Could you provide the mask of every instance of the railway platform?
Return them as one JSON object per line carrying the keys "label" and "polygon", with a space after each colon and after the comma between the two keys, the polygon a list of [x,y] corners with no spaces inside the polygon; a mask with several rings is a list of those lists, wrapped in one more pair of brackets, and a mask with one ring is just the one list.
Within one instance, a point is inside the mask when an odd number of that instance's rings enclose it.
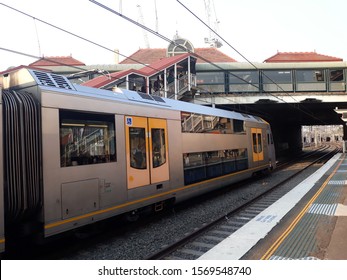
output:
{"label": "railway platform", "polygon": [[219,244],[203,255],[198,259],[213,260],[211,259],[230,260],[244,259],[249,260],[291,260],[304,259],[309,260],[316,259],[339,260],[347,260],[347,170],[347,154],[337,154],[318,170],[299,184],[292,190],[241,228]]}

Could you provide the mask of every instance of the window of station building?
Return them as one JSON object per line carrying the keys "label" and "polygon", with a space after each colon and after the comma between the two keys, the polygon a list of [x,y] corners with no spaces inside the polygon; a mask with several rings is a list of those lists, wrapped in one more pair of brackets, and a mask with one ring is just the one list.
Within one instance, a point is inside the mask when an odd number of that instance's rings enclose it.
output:
{"label": "window of station building", "polygon": [[231,122],[229,118],[214,116],[205,115],[196,113],[185,112],[181,112],[181,118],[182,132],[189,133],[201,133],[224,134],[229,134],[233,132]]}
{"label": "window of station building", "polygon": [[225,80],[225,77],[224,72],[201,72],[197,73],[197,83],[200,84],[224,84]]}
{"label": "window of station building", "polygon": [[248,160],[247,149],[243,148],[237,149],[220,150],[204,152],[191,153],[187,153],[183,154],[184,176],[184,181],[186,185],[202,181],[220,176],[247,169],[248,167]]}
{"label": "window of station building", "polygon": [[292,71],[284,70],[263,70],[262,73],[263,82],[264,84],[283,83],[292,83]]}
{"label": "window of station building", "polygon": [[223,72],[198,72],[196,77],[197,81],[197,85],[200,89],[201,94],[202,93],[206,92],[208,93],[223,92],[224,94],[225,90],[225,73]]}
{"label": "window of station building", "polygon": [[176,38],[175,40],[170,43],[167,49],[168,58],[169,57],[189,52],[194,53],[194,48],[191,42],[183,38]]}
{"label": "window of station building", "polygon": [[229,83],[232,84],[258,84],[259,82],[259,75],[258,71],[231,71],[233,72],[229,72]]}
{"label": "window of station building", "polygon": [[229,80],[229,91],[232,92],[236,92],[240,93],[247,92],[255,92],[259,90],[259,72],[257,71],[231,71],[228,76]]}
{"label": "window of station building", "polygon": [[296,78],[297,82],[306,82],[310,83],[315,82],[324,82],[325,80],[324,70],[296,70]]}
{"label": "window of station building", "polygon": [[60,110],[60,147],[61,167],[66,167],[70,166],[94,164],[110,162],[116,161],[115,136],[115,126],[114,115],[87,113],[74,111]]}
{"label": "window of station building", "polygon": [[109,89],[115,91],[116,91],[117,88],[126,89],[127,87],[127,82],[126,78],[122,78],[117,80],[113,83],[111,83],[105,87],[103,88],[105,89]]}
{"label": "window of station building", "polygon": [[335,82],[335,81],[337,82],[344,81],[344,73],[343,69],[335,69],[337,70],[332,70],[328,71],[330,72],[330,81]]}

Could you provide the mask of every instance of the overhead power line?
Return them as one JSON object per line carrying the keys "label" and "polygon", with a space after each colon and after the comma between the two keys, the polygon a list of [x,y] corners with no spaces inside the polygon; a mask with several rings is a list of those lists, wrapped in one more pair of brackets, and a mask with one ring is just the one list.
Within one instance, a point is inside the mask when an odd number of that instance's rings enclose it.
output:
{"label": "overhead power line", "polygon": [[[170,43],[174,43],[177,47],[182,49],[189,53],[191,53],[195,56],[221,70],[227,72],[231,75],[244,82],[251,85],[260,90],[259,86],[241,78],[238,76],[214,63],[199,55],[186,49],[184,46],[178,44],[170,39],[151,29],[145,26],[140,24],[129,18],[111,9],[106,6],[101,4],[96,1],[91,0],[89,1],[100,6],[108,10],[143,28],[155,35]],[[31,18],[47,25],[51,27],[59,30],[77,38],[92,44],[104,49],[118,54],[135,62],[151,68],[156,71],[160,71],[160,70],[147,65],[146,64],[127,56],[122,54],[117,51],[113,50],[95,42],[62,28],[43,20],[37,18],[29,14],[12,7],[1,2],[0,4],[21,14]],[[75,66],[68,65],[52,60],[47,59],[49,58],[40,57],[33,55],[17,51],[4,48],[0,48],[0,49],[14,53],[38,59],[43,59],[57,63],[64,66],[70,67],[81,70],[85,70],[86,69]],[[266,93],[273,96],[283,102],[287,103],[279,97],[275,96],[270,93]],[[210,92],[207,89],[202,89],[206,92]],[[99,74],[102,70],[97,69]],[[310,116],[315,118],[311,113]],[[300,108],[295,108],[302,111]],[[117,79],[113,80],[117,82]],[[236,101],[235,104],[239,104]]]}
{"label": "overhead power line", "polygon": [[[127,58],[137,63],[146,66],[149,66],[142,62],[132,58],[112,49],[104,46],[91,40],[76,34],[72,32],[43,20],[33,16],[25,12],[19,10],[6,4],[2,3],[0,3],[0,5],[2,5],[25,16],[29,17],[44,24],[68,34],[79,39],[87,42],[101,48],[111,52],[119,55],[125,58]],[[158,69],[152,68],[153,70],[157,70]]]}
{"label": "overhead power line", "polygon": [[[68,34],[82,40],[97,46],[113,53],[116,53],[135,62],[150,68],[156,71],[160,72],[161,70],[150,66],[142,62],[122,54],[100,44],[67,30],[62,28],[58,26],[43,20],[36,17],[20,10],[10,6],[3,3],[0,3],[2,5],[16,12],[40,22],[60,31]],[[70,67],[78,70],[85,71],[85,69],[80,67],[65,64],[48,58],[25,53],[18,51],[0,47],[0,49],[9,52],[16,53],[16,54],[25,56],[37,59],[44,59],[47,61],[53,62],[60,65]],[[166,38],[167,42],[172,42],[170,39]],[[179,45],[179,47],[185,50],[186,50],[183,46]],[[95,69],[99,72],[103,70]],[[204,89],[202,89],[207,92],[209,91]],[[118,79],[113,80],[116,82]],[[133,23],[136,24],[135,20]],[[117,13],[120,15],[122,14]],[[203,59],[202,57],[199,58]],[[175,79],[177,78],[176,76]]]}
{"label": "overhead power line", "polygon": [[[229,73],[237,78],[254,86],[260,90],[259,86],[253,84],[246,81],[238,76],[214,63],[199,55],[189,50],[183,46],[170,39],[159,33],[144,25],[139,23],[128,17],[95,0],[88,0],[91,2],[108,11],[117,15],[138,26],[153,34],[162,39],[188,52],[221,70]],[[235,48],[231,45],[205,23],[203,21],[187,8],[178,0],[176,0],[201,22],[206,26],[219,37],[229,46],[242,57],[248,62],[256,69],[259,70],[259,69]],[[268,92],[265,93],[269,95],[298,110],[314,119],[316,119],[324,124],[326,123],[309,112],[306,111],[287,102],[283,99],[278,96],[272,94]],[[277,85],[280,89],[294,100],[298,102],[294,97],[287,92],[283,90],[283,88],[275,82],[269,77],[266,76],[270,81]]]}

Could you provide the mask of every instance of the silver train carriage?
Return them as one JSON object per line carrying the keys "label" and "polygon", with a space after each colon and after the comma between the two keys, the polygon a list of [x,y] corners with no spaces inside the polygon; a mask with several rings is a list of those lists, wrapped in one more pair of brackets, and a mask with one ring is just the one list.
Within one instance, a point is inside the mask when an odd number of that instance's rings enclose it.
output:
{"label": "silver train carriage", "polygon": [[1,207],[1,245],[3,251],[5,246],[5,232],[8,237],[11,228],[30,233],[39,233],[45,238],[123,213],[136,213],[147,208],[159,210],[166,204],[180,201],[246,178],[259,171],[275,168],[275,154],[270,125],[260,118],[252,116],[124,90],[107,91],[73,84],[63,76],[29,69],[20,69],[2,77],[3,86],[0,111],[1,151],[0,163]]}

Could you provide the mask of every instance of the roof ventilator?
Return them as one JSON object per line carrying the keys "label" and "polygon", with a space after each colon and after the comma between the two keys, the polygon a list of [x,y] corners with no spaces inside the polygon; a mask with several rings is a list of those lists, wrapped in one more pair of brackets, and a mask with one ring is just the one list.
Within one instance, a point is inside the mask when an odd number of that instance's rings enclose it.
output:
{"label": "roof ventilator", "polygon": [[39,84],[43,86],[48,86],[60,88],[70,90],[75,90],[73,86],[65,76],[36,71],[34,70],[32,73],[36,79],[38,83]]}

